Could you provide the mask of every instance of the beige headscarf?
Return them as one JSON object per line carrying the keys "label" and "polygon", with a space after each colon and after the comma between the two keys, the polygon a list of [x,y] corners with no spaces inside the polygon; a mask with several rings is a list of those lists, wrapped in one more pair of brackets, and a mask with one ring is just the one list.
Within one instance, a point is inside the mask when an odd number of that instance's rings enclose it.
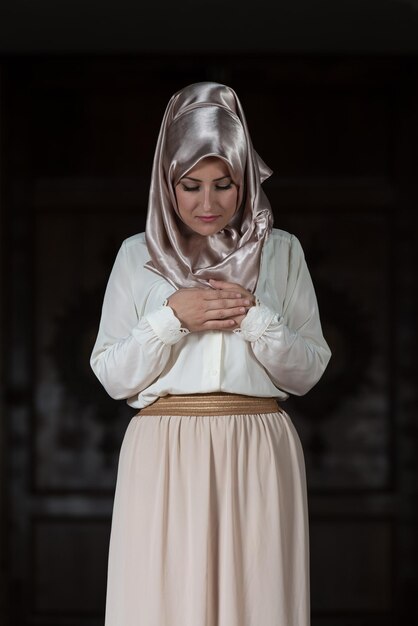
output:
{"label": "beige headscarf", "polygon": [[[187,86],[172,96],[165,111],[157,143],[152,172],[146,228],[146,241],[151,260],[144,266],[165,277],[175,288],[209,286],[209,278],[238,283],[253,293],[257,283],[262,249],[265,239],[272,229],[273,219],[270,204],[260,184],[273,173],[253,148],[242,107],[235,92],[227,86],[211,82],[203,82]],[[175,187],[181,178],[202,159],[209,156],[218,156],[226,161],[233,180],[239,186],[237,211],[229,224],[215,235],[204,236],[196,233],[184,224],[178,213],[175,191]]]}

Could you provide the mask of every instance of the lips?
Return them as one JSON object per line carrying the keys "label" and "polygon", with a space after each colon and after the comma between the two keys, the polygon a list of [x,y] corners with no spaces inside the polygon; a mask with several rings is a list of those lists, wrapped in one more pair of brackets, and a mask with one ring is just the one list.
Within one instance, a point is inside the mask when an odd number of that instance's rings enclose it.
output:
{"label": "lips", "polygon": [[220,217],[217,215],[212,215],[208,216],[198,216],[198,219],[204,222],[210,223],[218,219]]}

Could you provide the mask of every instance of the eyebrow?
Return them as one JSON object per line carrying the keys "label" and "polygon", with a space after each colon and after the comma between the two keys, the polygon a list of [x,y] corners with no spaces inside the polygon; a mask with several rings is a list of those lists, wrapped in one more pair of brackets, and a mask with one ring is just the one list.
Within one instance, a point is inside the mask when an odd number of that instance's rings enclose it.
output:
{"label": "eyebrow", "polygon": [[[180,180],[186,179],[193,180],[191,181],[198,182],[202,182],[202,180],[190,177],[191,176],[185,176]],[[213,182],[219,181],[224,179],[227,178],[233,178],[229,175],[226,175],[215,179],[213,179]]]}

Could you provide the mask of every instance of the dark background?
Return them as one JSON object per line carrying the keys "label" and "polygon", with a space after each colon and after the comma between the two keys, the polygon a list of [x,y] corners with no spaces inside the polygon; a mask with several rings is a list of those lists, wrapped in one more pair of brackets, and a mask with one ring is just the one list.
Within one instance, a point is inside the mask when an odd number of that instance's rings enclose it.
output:
{"label": "dark background", "polygon": [[212,1],[169,3],[24,2],[20,0],[0,6],[0,240],[1,247],[0,478],[0,625],[98,626],[103,623],[106,566],[112,502],[120,443],[133,410],[108,398],[89,368],[89,357],[96,334],[106,280],[122,239],[144,228],[153,153],[164,109],[172,93],[191,82],[216,79],[236,89],[245,110],[255,148],[275,173],[264,185],[275,213],[275,226],[296,233],[303,245],[318,295],[323,329],[334,355],[322,380],[309,394],[285,403],[304,445],[309,489],[311,556],[312,626],[411,626],[418,624],[417,545],[417,373],[416,216],[418,196],[418,1],[309,1],[244,3]]}

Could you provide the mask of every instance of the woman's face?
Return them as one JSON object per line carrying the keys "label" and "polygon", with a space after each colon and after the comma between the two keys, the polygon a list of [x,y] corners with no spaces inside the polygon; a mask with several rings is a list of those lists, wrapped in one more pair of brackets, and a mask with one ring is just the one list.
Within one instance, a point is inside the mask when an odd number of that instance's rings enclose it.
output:
{"label": "woman's face", "polygon": [[228,167],[224,161],[217,157],[206,157],[198,162],[176,185],[175,190],[179,214],[185,224],[197,233],[206,236],[217,233],[229,223],[237,210],[238,187],[232,180]]}

